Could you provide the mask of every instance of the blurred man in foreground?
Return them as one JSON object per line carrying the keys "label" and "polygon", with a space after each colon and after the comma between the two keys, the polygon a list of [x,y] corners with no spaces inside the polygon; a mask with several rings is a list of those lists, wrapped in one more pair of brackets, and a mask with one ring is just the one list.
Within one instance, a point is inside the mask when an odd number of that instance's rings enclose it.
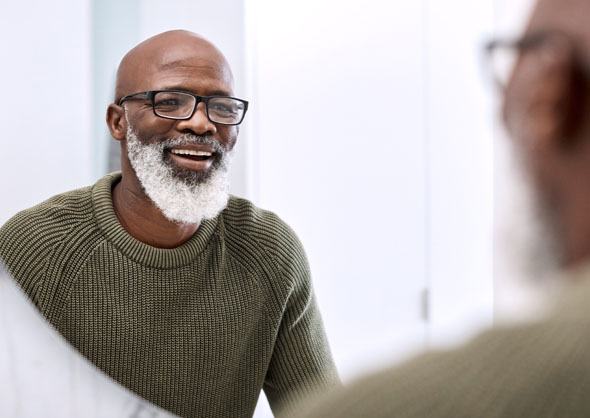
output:
{"label": "blurred man in foreground", "polygon": [[539,0],[523,38],[513,41],[495,41],[488,48],[493,55],[500,49],[516,51],[517,61],[505,86],[504,121],[513,141],[514,151],[529,182],[534,211],[530,215],[536,224],[537,237],[531,237],[528,265],[535,267],[532,279],[559,282],[566,288],[557,298],[553,313],[540,321],[488,331],[458,350],[424,354],[402,365],[361,380],[321,400],[301,416],[310,417],[584,417],[590,416],[590,268],[590,122],[588,105],[590,94],[590,2],[586,0]]}

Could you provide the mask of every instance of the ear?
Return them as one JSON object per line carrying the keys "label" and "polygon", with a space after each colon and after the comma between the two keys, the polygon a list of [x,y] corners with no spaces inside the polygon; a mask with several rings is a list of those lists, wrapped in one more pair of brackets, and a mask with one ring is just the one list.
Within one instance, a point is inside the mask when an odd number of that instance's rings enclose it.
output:
{"label": "ear", "polygon": [[527,148],[548,150],[569,145],[575,140],[577,128],[579,127],[579,116],[583,111],[583,85],[579,77],[581,73],[572,50],[569,48],[551,49],[536,53],[528,52],[521,57],[507,90],[504,111],[506,124],[512,136]]}
{"label": "ear", "polygon": [[107,109],[106,116],[106,122],[111,134],[113,138],[119,141],[126,139],[127,127],[127,122],[125,116],[125,111],[123,107],[114,104],[110,104]]}

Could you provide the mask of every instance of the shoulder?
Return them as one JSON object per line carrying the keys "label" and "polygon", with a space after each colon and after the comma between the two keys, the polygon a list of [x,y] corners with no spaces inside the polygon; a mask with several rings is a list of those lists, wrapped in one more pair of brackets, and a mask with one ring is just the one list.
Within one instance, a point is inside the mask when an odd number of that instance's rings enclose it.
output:
{"label": "shoulder", "polygon": [[6,222],[0,229],[0,256],[9,267],[15,261],[37,256],[46,251],[57,242],[62,240],[67,231],[83,222],[87,222],[92,219],[92,210],[91,187],[86,187],[57,195],[28,209],[19,212]]}
{"label": "shoulder", "polygon": [[231,196],[226,208],[222,213],[223,221],[226,228],[226,239],[245,249],[254,256],[270,258],[283,273],[307,273],[308,269],[307,260],[302,244],[293,229],[277,215],[270,211],[259,208],[248,200]]}
{"label": "shoulder", "polygon": [[245,199],[235,197],[231,197],[227,207],[223,212],[224,223],[231,232],[236,234],[245,239],[254,240],[265,248],[270,251],[285,250],[289,252],[299,252],[304,250],[299,239],[293,229],[274,212],[258,208],[251,202]]}
{"label": "shoulder", "polygon": [[[462,347],[446,351],[433,351],[418,356],[402,364],[358,380],[347,387],[320,400],[306,417],[335,417],[364,416],[381,417],[402,415],[409,417],[427,416],[440,418],[481,416],[494,417],[529,415],[539,417],[555,416],[555,407],[562,408],[557,416],[578,416],[579,411],[590,406],[587,395],[590,366],[585,349],[590,339],[585,331],[590,323],[587,319],[579,323],[547,320],[538,322],[494,329],[482,333]],[[559,392],[551,393],[552,388],[560,388]]]}
{"label": "shoulder", "polygon": [[16,228],[21,232],[25,232],[33,230],[40,232],[45,230],[60,229],[78,220],[90,217],[92,213],[91,187],[85,187],[53,196],[47,200],[20,212],[15,215],[4,224],[0,229],[0,237],[14,232]]}

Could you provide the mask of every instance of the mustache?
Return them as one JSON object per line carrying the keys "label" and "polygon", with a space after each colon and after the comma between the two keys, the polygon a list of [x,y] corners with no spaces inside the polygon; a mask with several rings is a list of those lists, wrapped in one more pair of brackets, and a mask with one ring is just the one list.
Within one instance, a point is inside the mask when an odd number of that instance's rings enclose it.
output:
{"label": "mustache", "polygon": [[176,138],[169,138],[162,141],[159,144],[163,149],[170,148],[177,146],[188,145],[205,145],[213,149],[217,153],[224,154],[229,150],[221,144],[210,136],[202,136],[190,134],[184,134]]}

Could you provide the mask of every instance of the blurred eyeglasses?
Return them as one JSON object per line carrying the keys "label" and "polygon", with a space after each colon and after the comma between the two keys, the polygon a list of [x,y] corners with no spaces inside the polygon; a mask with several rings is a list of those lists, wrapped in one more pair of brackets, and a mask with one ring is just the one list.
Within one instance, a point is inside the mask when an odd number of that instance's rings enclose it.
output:
{"label": "blurred eyeglasses", "polygon": [[565,35],[555,31],[541,31],[526,35],[517,39],[496,39],[492,40],[485,45],[485,49],[487,60],[487,66],[492,79],[503,92],[508,84],[516,66],[519,61],[530,58],[535,65],[551,59],[556,52],[571,47],[569,40]]}
{"label": "blurred eyeglasses", "polygon": [[217,124],[228,125],[239,125],[243,120],[248,107],[248,102],[244,100],[227,96],[199,96],[188,92],[177,90],[155,90],[136,93],[122,97],[118,102],[119,105],[128,100],[150,100],[152,105],[153,111],[156,116],[167,119],[180,120],[186,120],[191,118],[195,113],[198,103],[202,102],[205,103],[207,116],[210,121]]}

